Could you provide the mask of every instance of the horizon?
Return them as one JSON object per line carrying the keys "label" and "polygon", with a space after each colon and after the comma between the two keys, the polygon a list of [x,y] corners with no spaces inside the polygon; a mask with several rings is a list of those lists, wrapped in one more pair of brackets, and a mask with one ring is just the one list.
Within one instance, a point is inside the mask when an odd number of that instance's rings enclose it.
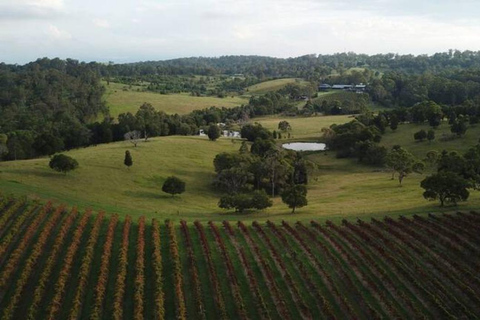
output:
{"label": "horizon", "polygon": [[[10,63],[3,61],[0,62],[9,65],[15,65],[22,66],[43,59],[47,59],[51,60],[55,59],[59,59],[64,61],[68,59],[76,60],[82,63],[93,63],[106,64],[110,63],[117,64],[129,64],[151,62],[161,62],[185,59],[199,58],[210,59],[218,59],[224,57],[258,57],[278,59],[295,59],[306,56],[313,55],[316,57],[323,56],[330,56],[344,54],[351,54],[372,56],[392,54],[401,56],[412,55],[415,57],[426,56],[431,57],[436,54],[447,53],[451,50],[455,51],[458,49],[449,49],[444,51],[439,51],[431,53],[421,53],[417,54],[409,53],[403,53],[387,52],[367,54],[368,53],[360,53],[351,51],[347,52],[323,53],[309,53],[296,56],[280,57],[255,54],[229,54],[213,56],[184,56],[161,59],[141,60],[136,60],[120,62],[109,60],[102,61],[94,60],[84,60],[73,57],[46,56],[34,58],[35,59],[21,63]],[[480,52],[480,50],[472,50],[467,49],[463,50],[457,50],[461,52]]]}
{"label": "horizon", "polygon": [[480,3],[470,0],[460,2],[451,0],[414,2],[410,0],[368,0],[361,3],[352,3],[346,0],[328,1],[300,0],[293,5],[288,1],[258,0],[221,0],[162,1],[142,0],[132,3],[125,0],[101,2],[90,0],[80,2],[71,0],[19,0],[14,3],[8,0],[0,0],[0,61],[10,64],[24,64],[42,57],[73,58],[82,61],[89,61],[125,63],[148,61],[170,60],[180,57],[215,57],[227,55],[255,55],[281,58],[298,57],[314,52],[329,54],[344,52],[361,52],[367,54],[389,53],[421,55],[447,51],[451,49],[478,51],[474,44],[480,44]]}

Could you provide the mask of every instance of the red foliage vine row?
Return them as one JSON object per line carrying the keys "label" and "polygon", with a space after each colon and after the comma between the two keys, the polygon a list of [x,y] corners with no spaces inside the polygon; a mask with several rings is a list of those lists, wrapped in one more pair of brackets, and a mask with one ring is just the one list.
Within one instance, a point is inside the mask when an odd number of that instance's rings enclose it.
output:
{"label": "red foliage vine row", "polygon": [[135,276],[134,306],[134,320],[140,320],[144,318],[143,314],[144,308],[144,296],[145,280],[144,276],[145,266],[145,216],[140,216],[139,223],[138,234],[136,251],[137,255],[135,266],[136,273]]}
{"label": "red foliage vine row", "polygon": [[[311,242],[317,245],[316,247],[320,249],[324,256],[329,260],[335,271],[338,275],[340,279],[344,282],[345,286],[354,297],[353,301],[356,301],[368,317],[370,319],[379,319],[383,317],[374,309],[366,299],[362,298],[361,290],[358,286],[353,280],[353,276],[346,270],[340,259],[331,251],[335,251],[335,248],[330,248],[317,238],[313,232],[309,229],[304,226],[301,222],[297,222],[296,225],[298,229],[300,229],[301,233],[308,237]],[[356,277],[359,275],[354,273]]]}
{"label": "red foliage vine row", "polygon": [[296,229],[292,228],[289,224],[282,220],[282,225],[285,230],[291,235],[292,235],[302,248],[307,254],[310,258],[329,289],[332,293],[337,303],[341,308],[348,316],[350,318],[355,318],[355,314],[351,306],[345,298],[339,293],[338,289],[335,285],[335,283],[331,276],[324,268],[310,247],[300,235]]}
{"label": "red foliage vine row", "polygon": [[[8,229],[7,234],[3,238],[0,244],[0,263],[6,258],[5,255],[7,249],[11,244],[22,228],[23,228],[24,222],[39,208],[35,206],[28,209],[25,213],[25,211],[21,213]],[[9,216],[7,215],[12,215],[17,212],[24,203],[22,202],[17,202],[12,206],[11,206],[3,216],[4,217]],[[48,202],[41,210],[50,210],[51,206],[51,202]]]}
{"label": "red foliage vine row", "polygon": [[75,255],[80,245],[83,232],[87,224],[91,214],[91,211],[87,211],[82,218],[79,223],[79,225],[74,233],[72,241],[67,250],[67,251],[59,277],[55,285],[55,292],[48,311],[48,320],[54,320],[58,318],[58,313],[62,306],[62,300],[67,282],[71,275],[71,270]]}
{"label": "red foliage vine row", "polygon": [[14,317],[14,313],[23,291],[35,267],[39,257],[44,251],[46,243],[53,229],[59,220],[64,210],[64,206],[57,208],[53,214],[49,218],[42,230],[40,235],[32,249],[29,256],[26,259],[25,265],[20,275],[17,279],[14,286],[14,291],[10,298],[9,304],[4,308],[2,319],[11,319]]}
{"label": "red foliage vine row", "polygon": [[233,243],[238,255],[240,256],[240,260],[242,264],[243,270],[245,271],[249,284],[250,288],[253,293],[255,297],[255,303],[260,315],[261,315],[262,319],[270,319],[271,317],[267,308],[259,287],[256,277],[252,270],[244,251],[238,244],[235,238],[235,234],[233,229],[228,221],[223,221],[224,226]]}
{"label": "red foliage vine row", "polygon": [[155,287],[154,291],[155,317],[156,320],[163,320],[165,316],[164,303],[163,281],[162,278],[162,262],[161,249],[160,232],[158,223],[156,219],[152,219],[152,223],[153,253],[152,257],[153,265],[153,271]]}
{"label": "red foliage vine row", "polygon": [[183,280],[182,275],[181,264],[179,255],[178,251],[178,247],[175,233],[175,229],[172,222],[168,220],[166,222],[167,230],[169,238],[169,246],[171,258],[173,266],[173,273],[175,294],[176,312],[176,319],[186,319],[187,314],[186,313],[185,299],[183,289]]}
{"label": "red foliage vine row", "polygon": [[32,302],[28,310],[27,315],[27,319],[32,320],[37,319],[37,315],[40,303],[44,295],[46,289],[49,283],[50,277],[52,273],[54,266],[57,261],[59,253],[63,247],[65,241],[68,233],[73,223],[78,216],[78,212],[75,207],[68,215],[57,234],[57,237],[55,238],[53,247],[49,256],[48,257],[39,279],[38,283],[35,287]]}
{"label": "red foliage vine row", "polygon": [[97,320],[102,318],[103,305],[109,273],[110,259],[111,255],[115,229],[118,221],[118,215],[114,214],[116,215],[111,216],[109,224],[107,230],[106,238],[104,243],[103,248],[100,267],[99,274],[94,291],[95,292],[94,305],[91,312],[90,319]]}
{"label": "red foliage vine row", "polygon": [[[378,278],[382,280],[385,286],[396,299],[395,301],[404,303],[408,309],[411,317],[422,314],[420,310],[412,303],[410,299],[399,299],[405,296],[405,294],[397,289],[397,285],[392,280],[385,269],[379,265],[378,261],[370,256],[353,236],[352,236],[347,228],[341,228],[333,224],[329,224],[330,229],[334,231],[342,237],[348,244],[353,251],[357,253],[364,262],[365,265],[370,268],[372,273]],[[315,221],[311,221],[312,226],[320,233],[327,236],[326,230]]]}
{"label": "red foliage vine row", "polygon": [[213,232],[215,240],[219,248],[224,262],[227,270],[227,275],[231,284],[233,293],[234,300],[238,313],[239,319],[246,319],[248,318],[242,296],[238,280],[233,265],[229,256],[223,240],[220,235],[218,229],[214,223],[210,221],[209,224],[210,227]]}
{"label": "red foliage vine row", "polygon": [[79,318],[87,284],[94,255],[95,248],[98,238],[101,226],[103,222],[104,212],[100,212],[97,216],[93,227],[90,233],[89,238],[87,242],[85,251],[84,255],[82,259],[80,270],[78,276],[79,280],[77,286],[73,302],[73,305],[70,310],[69,319],[71,320],[75,320]]}
{"label": "red foliage vine row", "polygon": [[417,275],[413,273],[406,265],[404,261],[400,259],[395,255],[392,254],[381,245],[374,241],[375,238],[370,236],[362,229],[352,224],[345,220],[343,223],[346,227],[351,229],[355,233],[359,235],[364,241],[368,241],[379,254],[391,264],[398,272],[403,277],[420,292],[422,292],[422,296],[428,297],[432,305],[436,307],[437,311],[441,313],[443,317],[447,317],[449,318],[453,317],[445,307],[443,303],[437,298],[433,292],[424,287],[424,286],[418,279]]}
{"label": "red foliage vine row", "polygon": [[305,266],[303,262],[292,248],[282,233],[278,229],[275,224],[270,221],[266,221],[268,226],[272,232],[280,241],[285,249],[287,249],[293,259],[295,264],[298,269],[301,276],[309,289],[321,303],[321,312],[329,319],[334,319],[336,318],[332,310],[332,308],[329,302],[322,293],[311,277]]}
{"label": "red foliage vine row", "polygon": [[266,282],[269,288],[273,295],[276,308],[282,319],[291,319],[291,315],[288,309],[287,309],[285,301],[279,290],[277,286],[274,278],[271,269],[264,259],[262,254],[250,235],[247,227],[242,223],[244,222],[239,221],[238,224],[239,229],[241,230],[249,246],[253,249],[253,253],[260,263],[260,267],[266,279]]}
{"label": "red foliage vine row", "polygon": [[219,313],[221,319],[228,319],[227,315],[224,302],[221,291],[216,271],[214,266],[213,261],[208,243],[204,232],[203,225],[199,221],[195,221],[194,224],[198,232],[203,250],[204,256],[206,259],[208,267],[209,275],[212,286],[216,308]]}
{"label": "red foliage vine row", "polygon": [[0,291],[4,290],[6,285],[11,281],[10,277],[17,268],[20,262],[21,257],[24,255],[26,249],[30,243],[30,242],[38,230],[38,228],[49,212],[50,210],[50,205],[47,205],[42,208],[40,213],[36,217],[28,227],[26,231],[22,236],[20,242],[15,249],[10,255],[7,260],[4,268],[0,276]]}
{"label": "red foliage vine row", "polygon": [[203,304],[201,288],[196,259],[193,250],[193,246],[190,234],[188,228],[187,224],[183,219],[180,223],[181,229],[185,239],[186,244],[186,248],[188,257],[189,269],[192,280],[193,290],[194,296],[196,303],[197,316],[201,319],[206,319],[205,314],[205,308]]}
{"label": "red foliage vine row", "polygon": [[131,223],[131,217],[127,215],[124,224],[122,232],[122,241],[118,257],[118,267],[115,285],[115,290],[112,315],[113,319],[118,320],[123,319],[123,301],[125,294],[125,282],[127,273],[128,255],[129,236]]}
{"label": "red foliage vine row", "polygon": [[254,221],[252,225],[260,236],[260,239],[266,244],[269,249],[269,252],[275,261],[281,271],[282,275],[285,280],[290,291],[293,299],[296,303],[300,312],[304,318],[311,319],[312,317],[311,312],[309,308],[305,303],[301,295],[297,285],[284,263],[283,260],[268,236],[266,235],[265,231],[261,227],[258,222]]}

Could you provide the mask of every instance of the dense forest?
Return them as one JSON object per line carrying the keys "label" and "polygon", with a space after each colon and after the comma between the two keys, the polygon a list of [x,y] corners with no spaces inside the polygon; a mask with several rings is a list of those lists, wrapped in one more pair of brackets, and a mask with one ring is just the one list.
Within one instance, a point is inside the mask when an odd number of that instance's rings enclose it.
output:
{"label": "dense forest", "polygon": [[[22,66],[0,63],[0,155],[4,160],[25,159],[94,144],[122,140],[129,133],[138,132],[145,138],[161,135],[191,135],[212,123],[239,124],[253,117],[272,114],[309,115],[316,113],[335,114],[367,113],[370,105],[375,104],[396,110],[394,118],[388,113],[376,120],[378,129],[390,125],[390,121],[429,121],[428,116],[419,118],[414,112],[420,108],[416,104],[435,103],[441,110],[440,118],[446,116],[454,122],[457,117],[468,116],[466,121],[477,122],[480,115],[480,52],[450,50],[429,56],[382,54],[369,56],[361,54],[345,53],[330,55],[309,55],[287,59],[253,56],[227,56],[216,58],[190,58],[122,64],[85,63],[70,59],[65,60],[43,58]],[[100,80],[134,83],[144,82],[147,90],[166,94],[176,92],[189,92],[193,95],[207,95],[244,94],[248,86],[265,80],[283,77],[294,77],[306,79],[311,85],[291,84],[276,92],[250,96],[248,104],[229,109],[212,107],[185,115],[171,115],[157,111],[147,104],[140,107],[136,114],[128,113],[122,114],[116,119],[111,118],[103,99],[105,88]],[[340,92],[326,96],[318,96],[317,88],[320,83],[339,84],[367,84],[366,94]],[[303,108],[297,108],[300,99],[307,99]]]}

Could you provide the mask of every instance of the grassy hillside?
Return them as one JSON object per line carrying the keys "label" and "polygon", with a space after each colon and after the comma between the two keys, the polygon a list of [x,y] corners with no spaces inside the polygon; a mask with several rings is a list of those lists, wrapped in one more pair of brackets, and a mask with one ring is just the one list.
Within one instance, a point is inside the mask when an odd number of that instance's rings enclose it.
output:
{"label": "grassy hillside", "polygon": [[176,113],[181,114],[186,114],[194,110],[206,108],[213,106],[222,107],[233,107],[248,103],[248,99],[236,96],[232,98],[229,96],[224,98],[210,97],[194,97],[187,93],[175,94],[168,94],[164,95],[158,93],[138,91],[142,87],[133,86],[129,86],[122,84],[110,82],[109,86],[105,83],[106,90],[105,99],[111,115],[115,117],[120,113],[129,112],[135,113],[141,105],[145,102],[151,103],[157,110],[165,111],[167,113],[172,114]]}
{"label": "grassy hillside", "polygon": [[371,222],[345,223],[341,226],[314,222],[301,224],[291,223],[246,224],[240,223],[175,223],[141,218],[135,219],[78,211],[49,205],[27,205],[20,200],[0,198],[0,311],[2,319],[138,319],[303,319],[445,319],[449,318],[474,319],[480,315],[480,282],[477,276],[480,252],[478,241],[479,214],[467,213],[452,215],[378,220]]}
{"label": "grassy hillside", "polygon": [[[217,207],[219,195],[210,188],[214,174],[212,161],[217,153],[239,150],[240,142],[222,138],[214,143],[203,137],[189,137],[173,136],[155,138],[146,143],[142,143],[136,148],[126,142],[120,142],[66,152],[80,162],[79,169],[65,176],[48,169],[48,158],[0,163],[0,190],[34,198],[51,199],[85,208],[90,207],[136,216],[194,220],[239,220],[265,220],[270,219],[303,220],[327,218],[338,220],[348,218],[421,213],[439,210],[437,202],[424,201],[419,183],[426,175],[412,174],[405,179],[403,187],[399,187],[397,181],[391,181],[389,172],[383,168],[363,166],[351,159],[336,159],[334,152],[312,154],[307,157],[318,164],[319,168],[310,180],[308,198],[309,204],[293,216],[278,196],[274,201],[274,206],[262,212],[243,215],[225,212]],[[429,149],[465,150],[475,143],[480,133],[480,126],[468,129],[466,137],[445,143],[439,141],[418,143],[413,140],[413,133],[423,127],[411,124],[399,126],[397,132],[387,131],[381,143],[388,147],[398,143],[422,158]],[[346,122],[350,117],[326,117],[294,118],[260,118],[259,122],[273,129],[284,119],[290,122],[293,128],[292,133],[295,139],[319,139],[321,128],[335,122]],[[187,192],[173,198],[161,192],[161,184],[169,175],[176,175],[187,181]],[[477,192],[472,192],[469,201],[460,204],[459,209],[468,210],[480,207],[480,201]],[[134,164],[129,171],[123,164],[125,150],[131,150]],[[445,123],[436,132],[449,131]],[[458,208],[447,207],[442,211],[452,211]]]}
{"label": "grassy hillside", "polygon": [[309,83],[305,80],[294,78],[285,78],[283,79],[279,79],[262,82],[253,86],[247,87],[246,92],[248,94],[254,94],[258,95],[260,94],[264,94],[268,92],[280,90],[288,84],[293,84],[295,83],[301,85],[305,85]]}
{"label": "grassy hillside", "polygon": [[332,116],[300,117],[302,116],[294,117],[283,117],[273,116],[271,117],[264,117],[254,118],[253,121],[259,123],[271,131],[276,130],[278,131],[278,123],[281,121],[288,121],[292,128],[291,132],[291,139],[305,139],[303,138],[313,139],[321,137],[321,128],[328,127],[333,123],[342,124],[352,120],[352,116]]}

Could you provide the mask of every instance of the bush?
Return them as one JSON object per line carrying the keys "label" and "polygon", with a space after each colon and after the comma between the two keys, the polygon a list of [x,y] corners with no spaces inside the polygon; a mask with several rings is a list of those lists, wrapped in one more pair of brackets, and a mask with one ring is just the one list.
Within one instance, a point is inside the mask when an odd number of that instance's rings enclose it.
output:
{"label": "bush", "polygon": [[73,170],[77,168],[79,164],[76,160],[68,156],[61,154],[57,154],[52,157],[49,163],[50,168],[59,172],[63,172],[66,176],[66,173]]}
{"label": "bush", "polygon": [[177,177],[173,176],[167,178],[162,187],[162,191],[166,193],[172,194],[172,198],[175,194],[180,194],[184,192],[186,183]]}
{"label": "bush", "polygon": [[226,195],[221,197],[218,204],[220,208],[229,209],[234,208],[236,212],[242,213],[245,209],[254,209],[261,210],[272,206],[272,202],[267,195],[265,191],[261,190],[249,194],[245,193],[240,193],[233,195]]}

